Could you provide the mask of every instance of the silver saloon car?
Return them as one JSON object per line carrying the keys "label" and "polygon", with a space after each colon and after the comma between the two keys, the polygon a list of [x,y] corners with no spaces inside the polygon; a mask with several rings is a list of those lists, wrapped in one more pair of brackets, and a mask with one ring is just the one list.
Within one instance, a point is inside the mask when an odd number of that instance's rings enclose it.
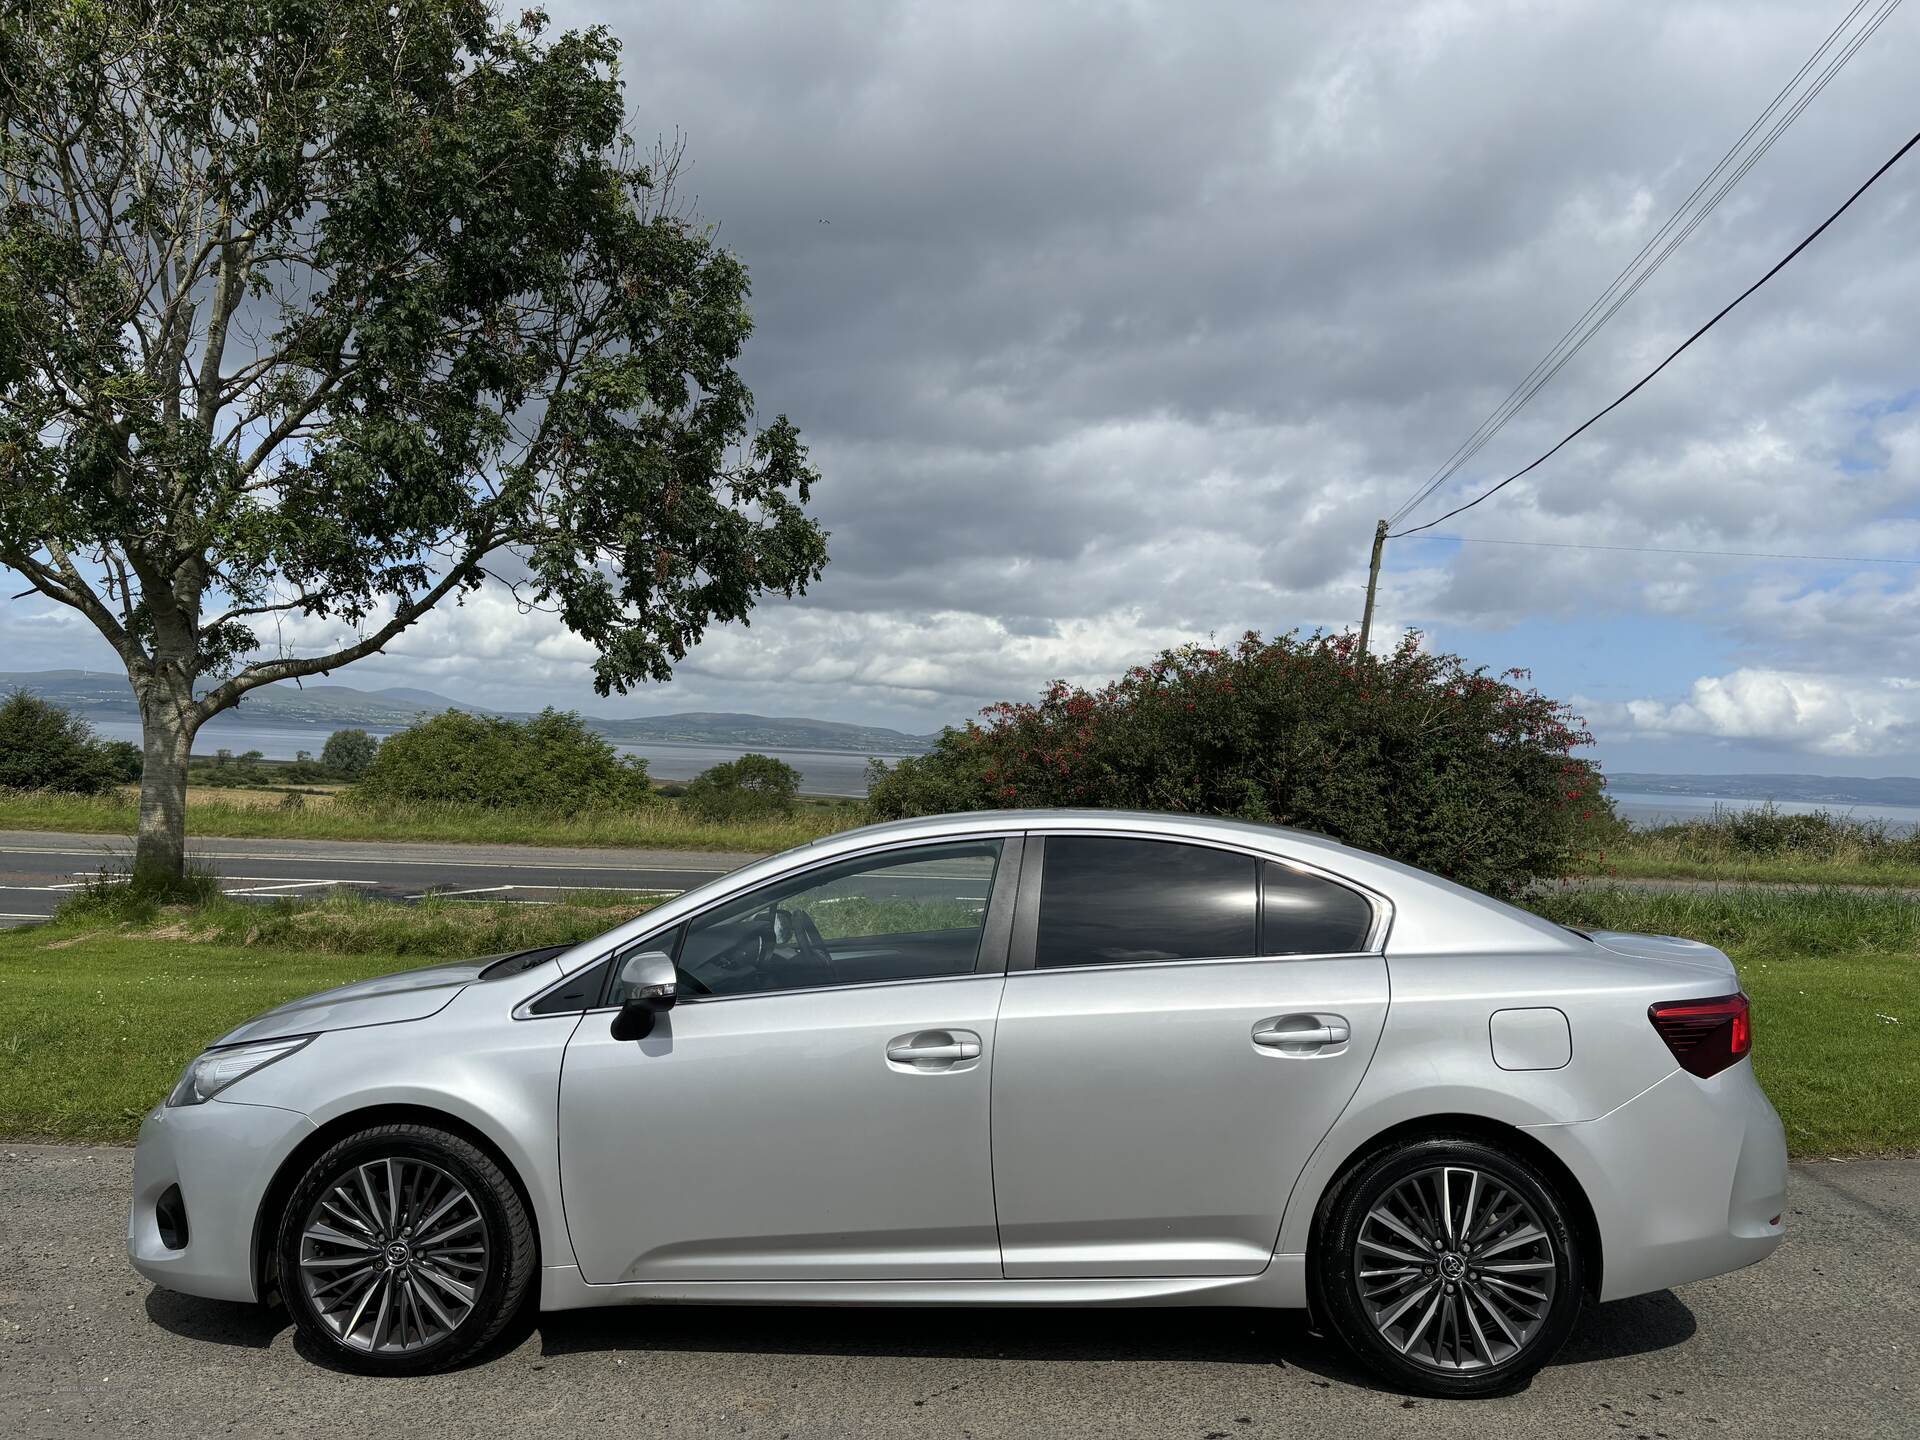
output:
{"label": "silver saloon car", "polygon": [[583,945],[406,972],[286,1004],[219,1038],[141,1130],[128,1235],[133,1265],[158,1286],[232,1301],[284,1300],[300,1333],[346,1367],[387,1374],[446,1368],[482,1349],[524,1303],[546,1310],[633,1303],[1304,1307],[1395,1386],[1434,1395],[1482,1395],[1517,1385],[1560,1347],[1585,1300],[1627,1297],[1752,1265],[1780,1244],[1787,1164],[1781,1124],[1752,1074],[1748,1004],[1725,954],[1672,936],[1573,932],[1411,868],[1307,834],[1212,819],[1108,812],[1007,812],[936,817],[851,831],[751,865]]}

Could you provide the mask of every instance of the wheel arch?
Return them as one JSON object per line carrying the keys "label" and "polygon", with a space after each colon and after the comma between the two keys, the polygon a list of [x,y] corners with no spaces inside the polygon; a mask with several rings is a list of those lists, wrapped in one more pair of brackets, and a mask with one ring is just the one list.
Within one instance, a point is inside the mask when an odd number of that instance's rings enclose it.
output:
{"label": "wheel arch", "polygon": [[385,1103],[345,1112],[326,1121],[305,1135],[282,1161],[262,1197],[254,1218],[251,1246],[251,1262],[257,1297],[267,1302],[276,1282],[275,1236],[279,1216],[298,1181],[313,1160],[346,1136],[375,1126],[402,1123],[426,1125],[445,1130],[482,1150],[506,1174],[525,1210],[535,1243],[535,1274],[537,1278],[546,1251],[539,1210],[515,1164],[495,1142],[479,1128],[449,1112],[423,1104]]}
{"label": "wheel arch", "polygon": [[[1424,1139],[1453,1135],[1476,1140],[1513,1153],[1539,1168],[1567,1201],[1570,1219],[1584,1244],[1584,1288],[1589,1298],[1598,1300],[1604,1271],[1604,1247],[1597,1216],[1583,1186],[1565,1162],[1546,1145],[1520,1127],[1481,1115],[1444,1113],[1405,1119],[1353,1146],[1342,1159],[1316,1202],[1309,1227],[1307,1256],[1317,1255],[1324,1220],[1360,1162],[1383,1147]],[[1310,1305],[1318,1309],[1318,1297],[1311,1293],[1318,1266],[1308,1263]]]}

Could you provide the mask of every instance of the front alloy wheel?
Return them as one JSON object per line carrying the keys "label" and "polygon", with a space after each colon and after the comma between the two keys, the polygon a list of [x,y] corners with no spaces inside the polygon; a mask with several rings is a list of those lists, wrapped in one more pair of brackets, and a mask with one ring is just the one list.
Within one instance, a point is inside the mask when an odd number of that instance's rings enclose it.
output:
{"label": "front alloy wheel", "polygon": [[533,1235],[517,1191],[493,1159],[463,1138],[425,1126],[389,1125],[363,1131],[335,1145],[317,1159],[298,1184],[283,1215],[278,1249],[281,1289],[298,1328],[330,1357],[351,1368],[380,1373],[407,1373],[446,1368],[473,1353],[498,1333],[525,1297],[533,1268]]}
{"label": "front alloy wheel", "polygon": [[1474,1140],[1433,1139],[1387,1149],[1359,1163],[1340,1186],[1322,1223],[1316,1266],[1321,1301],[1336,1332],[1367,1363],[1402,1388],[1438,1395],[1465,1396],[1499,1393],[1524,1381],[1558,1349],[1578,1316],[1583,1274],[1579,1243],[1547,1178],[1527,1161]]}

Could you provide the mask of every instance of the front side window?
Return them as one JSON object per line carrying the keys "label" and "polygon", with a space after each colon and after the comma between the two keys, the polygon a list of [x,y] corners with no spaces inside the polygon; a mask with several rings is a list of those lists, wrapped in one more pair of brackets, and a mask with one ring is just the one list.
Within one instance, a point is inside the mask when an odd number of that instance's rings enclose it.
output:
{"label": "front side window", "polygon": [[1046,839],[1034,963],[1040,968],[1255,955],[1257,900],[1253,857],[1175,842],[1102,837],[1055,836]]}
{"label": "front side window", "polygon": [[911,848],[859,857],[753,890],[691,921],[677,959],[684,993],[690,995],[748,993],[965,974],[975,970],[1002,841],[990,840]]}

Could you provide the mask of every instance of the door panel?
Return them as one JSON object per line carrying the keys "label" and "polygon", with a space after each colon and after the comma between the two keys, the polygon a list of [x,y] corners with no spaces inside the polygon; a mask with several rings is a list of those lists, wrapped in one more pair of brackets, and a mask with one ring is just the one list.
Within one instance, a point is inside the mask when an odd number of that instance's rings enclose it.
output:
{"label": "door panel", "polygon": [[[660,1017],[653,1036],[638,1043],[610,1039],[611,1012],[586,1014],[568,1049],[561,1083],[560,1151],[569,1230],[584,1278],[592,1283],[749,1279],[998,1278],[1000,1270],[989,1156],[989,1105],[994,1023],[1004,975],[970,975],[887,985],[685,1001]],[[888,1053],[919,1040],[952,1045],[954,1058],[892,1059]]]}
{"label": "door panel", "polygon": [[[1017,972],[1009,976],[996,1036],[992,1149],[1003,1255],[1008,1278],[1257,1274],[1269,1262],[1286,1199],[1306,1160],[1356,1090],[1378,1038],[1388,1000],[1385,963],[1373,956],[1302,961],[1260,960]],[[1254,1033],[1308,1026],[1343,1021],[1349,1032],[1345,1042],[1313,1047],[1255,1042]]]}
{"label": "door panel", "polygon": [[1388,996],[1386,964],[1379,955],[1298,958],[1258,957],[1261,932],[1280,949],[1288,928],[1264,915],[1256,931],[1255,863],[1234,851],[1113,835],[1029,837],[1009,978],[995,1035],[992,1147],[1003,1262],[1008,1278],[1256,1274],[1268,1264],[1289,1192],[1309,1156],[1358,1087],[1384,1022]]}

